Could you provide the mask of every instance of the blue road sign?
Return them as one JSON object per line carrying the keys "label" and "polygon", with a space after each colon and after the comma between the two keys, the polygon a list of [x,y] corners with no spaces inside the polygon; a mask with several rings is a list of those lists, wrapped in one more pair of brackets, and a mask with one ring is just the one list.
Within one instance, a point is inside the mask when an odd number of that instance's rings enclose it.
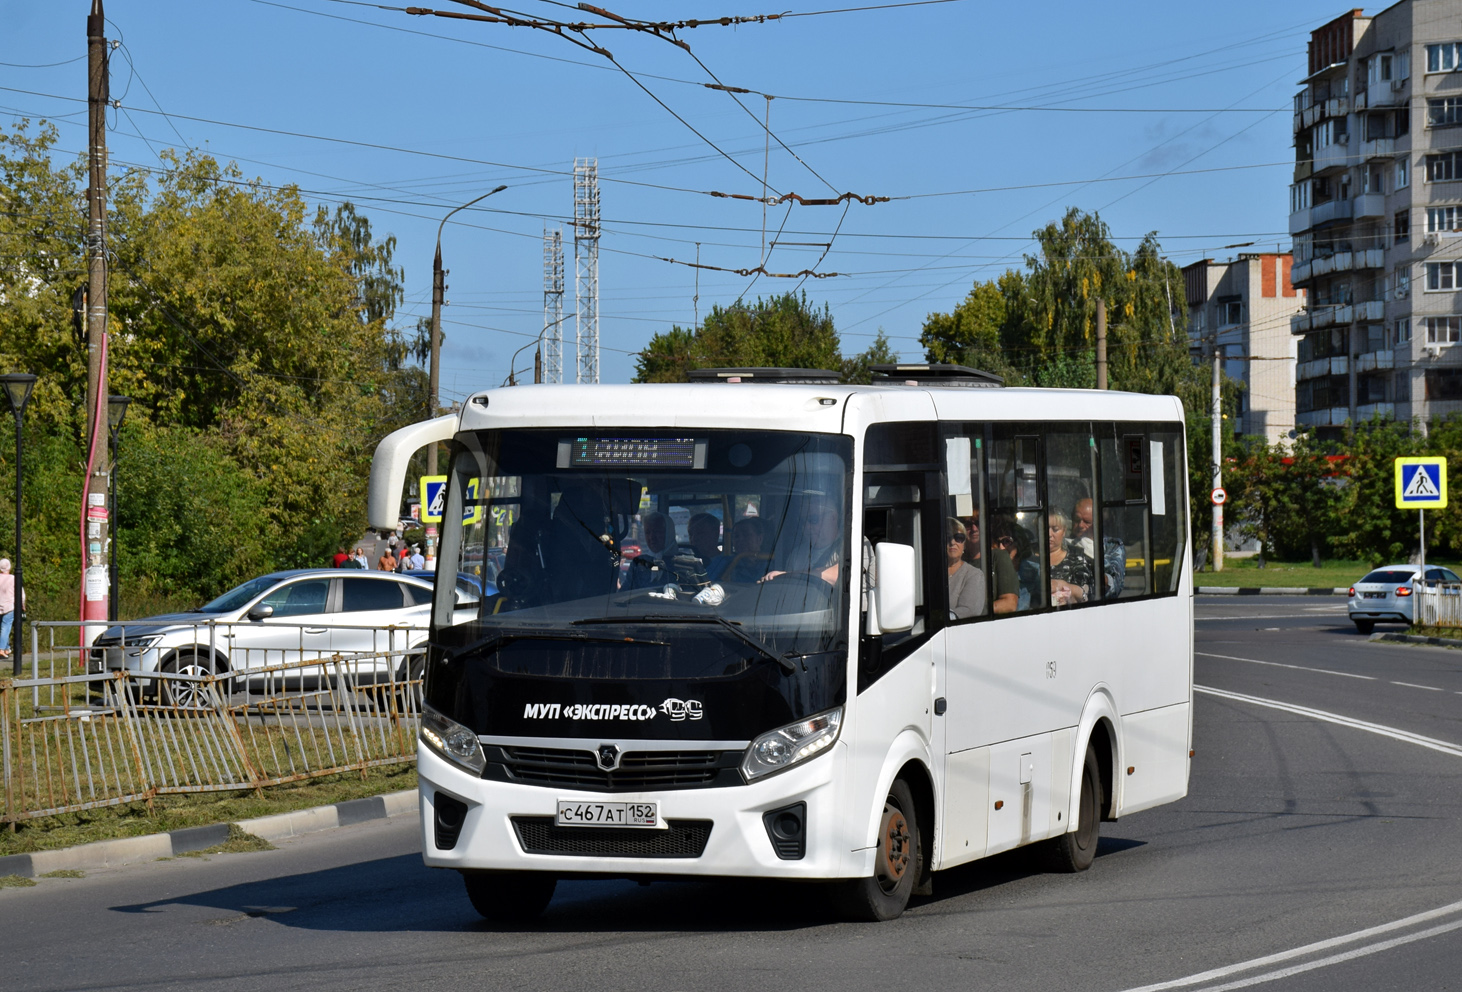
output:
{"label": "blue road sign", "polygon": [[1398,508],[1445,508],[1447,504],[1447,467],[1445,457],[1405,457],[1395,459],[1395,503]]}

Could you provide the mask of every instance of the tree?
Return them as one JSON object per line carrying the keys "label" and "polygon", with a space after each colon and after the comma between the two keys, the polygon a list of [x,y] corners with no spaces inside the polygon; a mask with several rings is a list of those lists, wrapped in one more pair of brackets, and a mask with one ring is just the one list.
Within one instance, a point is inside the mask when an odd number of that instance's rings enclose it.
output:
{"label": "tree", "polygon": [[691,369],[714,367],[772,367],[838,370],[849,382],[853,377],[866,376],[870,365],[897,359],[881,331],[867,351],[845,360],[831,314],[826,305],[819,312],[809,304],[805,292],[799,296],[791,292],[749,305],[737,303],[729,307],[714,306],[699,328],[689,329],[677,326],[653,336],[636,360],[636,382],[685,382]]}
{"label": "tree", "polygon": [[[195,599],[242,575],[286,564],[315,564],[317,546],[353,540],[365,526],[364,497],[370,456],[381,435],[421,417],[426,374],[410,363],[410,344],[392,323],[403,292],[393,237],[379,238],[351,204],[313,214],[294,188],[272,189],[205,155],[164,153],[165,171],[123,170],[112,183],[108,234],[111,391],[131,396],[121,490],[139,501],[123,501],[117,533],[130,552],[121,556],[124,587]],[[42,373],[27,415],[27,547],[28,586],[59,594],[77,581],[79,512],[86,366],[85,347],[72,323],[72,294],[85,282],[84,163],[53,164],[55,129],[22,124],[0,135],[0,294],[0,365]],[[0,457],[0,477],[14,472]]]}

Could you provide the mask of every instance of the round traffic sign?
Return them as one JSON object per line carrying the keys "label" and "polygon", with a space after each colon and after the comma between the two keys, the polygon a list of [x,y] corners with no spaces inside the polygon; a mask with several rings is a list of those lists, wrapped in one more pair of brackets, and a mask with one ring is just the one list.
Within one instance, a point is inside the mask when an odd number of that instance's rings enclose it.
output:
{"label": "round traffic sign", "polygon": [[1214,505],[1218,506],[1222,506],[1226,501],[1227,496],[1226,492],[1221,486],[1212,490],[1211,495],[1211,500]]}

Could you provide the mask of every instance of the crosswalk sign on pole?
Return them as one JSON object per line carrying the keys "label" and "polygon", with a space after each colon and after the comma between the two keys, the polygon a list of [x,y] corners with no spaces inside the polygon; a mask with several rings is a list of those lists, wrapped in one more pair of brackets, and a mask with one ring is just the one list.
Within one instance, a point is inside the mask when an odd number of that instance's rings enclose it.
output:
{"label": "crosswalk sign on pole", "polygon": [[1395,459],[1395,503],[1398,508],[1405,509],[1446,508],[1447,504],[1447,466],[1445,457],[1403,457]]}
{"label": "crosswalk sign on pole", "polygon": [[421,521],[428,523],[440,523],[443,518],[446,494],[447,476],[420,476],[421,510]]}

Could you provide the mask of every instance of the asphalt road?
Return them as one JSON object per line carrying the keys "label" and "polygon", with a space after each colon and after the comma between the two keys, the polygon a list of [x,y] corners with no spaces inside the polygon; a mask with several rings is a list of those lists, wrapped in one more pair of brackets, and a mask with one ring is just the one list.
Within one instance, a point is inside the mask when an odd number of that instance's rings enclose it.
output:
{"label": "asphalt road", "polygon": [[752,986],[872,989],[909,986],[1046,990],[1217,989],[1462,989],[1462,651],[1370,643],[1355,633],[1335,598],[1199,598],[1195,758],[1190,795],[1181,802],[1105,825],[1099,859],[1090,872],[1074,876],[1045,875],[1020,851],[935,876],[935,893],[889,924],[845,924],[828,919],[805,887],[761,883],[563,883],[546,916],[532,927],[495,930],[475,917],[456,875],[422,868],[414,820],[377,821],[290,842],[276,851],[154,863],[0,891],[0,981],[5,989],[197,989],[741,989]]}

